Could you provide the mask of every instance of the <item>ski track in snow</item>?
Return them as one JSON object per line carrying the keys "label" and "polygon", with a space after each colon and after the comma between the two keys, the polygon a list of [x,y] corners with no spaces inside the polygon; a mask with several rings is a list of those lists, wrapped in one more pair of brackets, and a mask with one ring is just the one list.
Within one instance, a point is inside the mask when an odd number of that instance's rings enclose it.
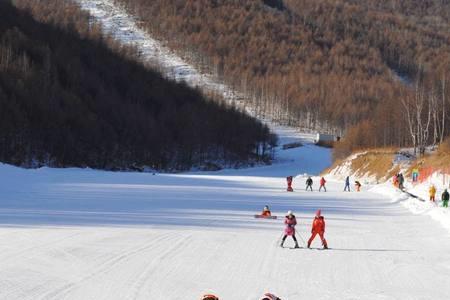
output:
{"label": "ski track in snow", "polygon": [[[448,299],[450,271],[450,242],[447,232],[427,216],[412,214],[399,203],[391,201],[388,196],[370,192],[366,185],[360,193],[343,193],[343,182],[329,180],[327,193],[304,192],[305,173],[317,174],[330,164],[330,150],[307,144],[303,147],[286,150],[277,149],[277,158],[272,166],[204,173],[162,174],[111,172],[76,169],[51,169],[25,170],[0,163],[0,299],[162,299],[174,300],[199,299],[202,294],[213,291],[223,300],[255,300],[267,291],[272,291],[284,300],[319,299]],[[141,40],[144,54],[167,60],[167,69],[176,76],[196,77],[202,85],[206,78],[173,56],[132,24],[130,17],[107,0],[77,1],[103,22],[104,28],[123,41]],[[278,244],[283,228],[283,220],[261,220],[252,217],[267,203],[275,215],[282,216],[288,210],[293,210],[298,218],[298,236],[301,246],[309,235],[311,221],[316,209],[321,208],[327,220],[326,237],[332,250],[323,251],[302,249],[281,249]],[[281,138],[281,144],[296,141],[309,142],[313,136],[305,134],[300,135],[293,129],[271,125]],[[287,193],[285,178],[294,174],[294,193]],[[316,239],[312,247],[320,247],[320,241]],[[285,246],[293,247],[292,240],[288,239]],[[313,177],[317,189],[318,177]]]}
{"label": "ski track in snow", "polygon": [[[161,174],[114,172],[74,169],[50,169],[26,170],[0,164],[0,299],[198,299],[203,293],[215,292],[223,299],[255,299],[266,291],[272,291],[285,299],[446,299],[450,291],[447,281],[450,276],[450,244],[447,232],[426,215],[413,215],[399,203],[385,196],[370,192],[366,185],[361,193],[344,193],[342,182],[329,180],[327,192],[307,192],[303,190],[306,177],[302,175],[294,177],[294,193],[285,192],[285,171],[294,169],[290,165],[302,165],[302,158],[291,161],[288,157],[301,157],[306,147],[280,151],[280,162],[266,167],[205,173]],[[297,227],[301,246],[308,237],[312,218],[317,207],[322,209],[327,221],[326,237],[332,249],[323,251],[303,249],[282,249],[278,245],[283,228],[283,218],[276,220],[264,220],[252,218],[268,203],[275,215],[282,216],[290,208],[296,213],[299,223]],[[285,246],[292,247],[293,241],[288,239]],[[312,247],[321,247],[316,238]],[[319,177],[313,177],[316,189]]]}
{"label": "ski track in snow", "polygon": [[206,91],[218,93],[226,99],[233,101],[238,101],[243,98],[239,93],[231,89],[226,85],[215,80],[212,76],[198,72],[195,68],[186,62],[172,51],[145,31],[138,27],[136,19],[128,14],[125,9],[115,4],[113,0],[74,0],[84,9],[88,11],[102,25],[103,31],[111,35],[112,37],[126,45],[135,46],[138,50],[143,60],[151,63],[157,61],[159,66],[161,66],[166,76],[177,81],[183,81],[193,87],[200,87]]}

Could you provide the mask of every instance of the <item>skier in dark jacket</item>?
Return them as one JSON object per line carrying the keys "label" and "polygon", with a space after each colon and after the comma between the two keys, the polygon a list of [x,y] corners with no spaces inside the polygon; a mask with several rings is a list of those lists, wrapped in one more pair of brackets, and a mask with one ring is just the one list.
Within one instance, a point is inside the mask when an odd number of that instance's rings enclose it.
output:
{"label": "skier in dark jacket", "polygon": [[309,187],[311,191],[313,191],[312,189],[313,181],[311,177],[307,177],[309,178],[306,180],[306,191],[307,191]]}
{"label": "skier in dark jacket", "polygon": [[345,181],[345,185],[344,190],[345,192],[348,188],[349,193],[350,191],[350,180],[349,176],[347,176]]}
{"label": "skier in dark jacket", "polygon": [[443,207],[447,207],[448,209],[448,204],[450,196],[448,191],[447,190],[446,188],[442,194]]}
{"label": "skier in dark jacket", "polygon": [[401,172],[398,176],[399,189],[402,190],[404,189],[404,181],[405,181],[404,177],[402,173]]}

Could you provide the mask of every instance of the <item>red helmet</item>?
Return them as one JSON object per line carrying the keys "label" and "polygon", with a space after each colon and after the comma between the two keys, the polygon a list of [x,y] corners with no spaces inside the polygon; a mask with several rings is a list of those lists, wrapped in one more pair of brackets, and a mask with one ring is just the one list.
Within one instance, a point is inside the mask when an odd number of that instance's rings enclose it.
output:
{"label": "red helmet", "polygon": [[321,216],[321,209],[318,209],[316,212],[316,216],[319,217]]}

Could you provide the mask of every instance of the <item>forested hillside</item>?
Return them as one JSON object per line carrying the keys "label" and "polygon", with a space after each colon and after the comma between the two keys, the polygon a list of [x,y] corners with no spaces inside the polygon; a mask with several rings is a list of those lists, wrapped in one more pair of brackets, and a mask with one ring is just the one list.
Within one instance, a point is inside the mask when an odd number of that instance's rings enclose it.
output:
{"label": "forested hillside", "polygon": [[420,148],[425,144],[440,143],[450,132],[449,125],[450,37],[449,2],[435,0],[416,1],[386,0],[382,1],[324,0],[260,0],[238,1],[180,0],[116,0],[141,18],[142,26],[188,56],[201,67],[207,67],[231,85],[247,94],[259,113],[293,125],[336,132],[346,137],[341,145],[342,155],[348,154],[351,149],[359,147],[399,146],[414,145]]}
{"label": "forested hillside", "polygon": [[89,17],[67,1],[48,0],[44,1],[19,0],[14,2],[20,9],[16,8],[8,1],[0,1],[0,161],[29,167],[42,165],[59,166],[74,166],[113,169],[141,168],[145,166],[168,170],[181,170],[209,161],[219,161],[232,164],[264,159],[271,138],[268,127],[232,108],[227,108],[206,98],[198,91],[162,78],[160,74],[145,67],[134,59],[133,49],[121,48],[101,35],[97,25],[90,23]]}

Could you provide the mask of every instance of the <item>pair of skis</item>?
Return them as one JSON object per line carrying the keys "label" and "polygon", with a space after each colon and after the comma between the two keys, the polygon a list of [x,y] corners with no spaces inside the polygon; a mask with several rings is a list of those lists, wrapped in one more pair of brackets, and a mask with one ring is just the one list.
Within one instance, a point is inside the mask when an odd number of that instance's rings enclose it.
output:
{"label": "pair of skis", "polygon": [[329,250],[332,248],[315,248],[309,247],[311,248],[303,247],[297,247],[299,248],[293,247],[289,247],[281,246],[281,248],[286,249],[298,249],[313,250]]}

